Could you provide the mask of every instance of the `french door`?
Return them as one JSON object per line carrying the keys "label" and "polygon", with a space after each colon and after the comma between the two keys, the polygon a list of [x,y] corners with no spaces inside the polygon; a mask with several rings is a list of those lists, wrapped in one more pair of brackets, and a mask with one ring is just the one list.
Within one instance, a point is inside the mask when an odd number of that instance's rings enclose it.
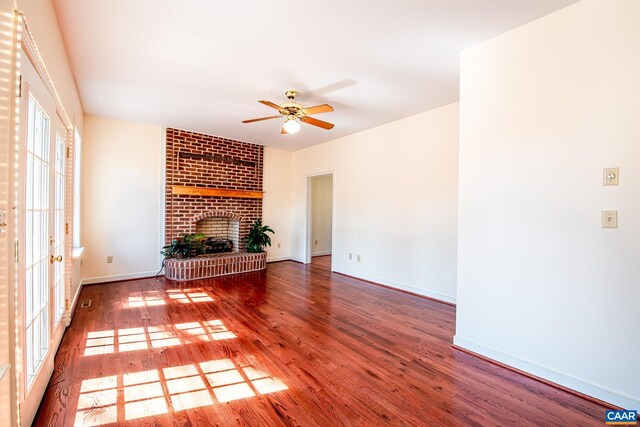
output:
{"label": "french door", "polygon": [[23,424],[29,425],[34,416],[53,370],[54,356],[65,326],[63,320],[67,296],[65,292],[65,211],[66,151],[67,131],[57,115],[53,98],[29,61],[24,61],[22,71],[20,152],[21,170],[20,212],[24,226],[19,237],[20,293],[20,348],[22,355],[22,376],[20,380],[21,398],[20,413]]}

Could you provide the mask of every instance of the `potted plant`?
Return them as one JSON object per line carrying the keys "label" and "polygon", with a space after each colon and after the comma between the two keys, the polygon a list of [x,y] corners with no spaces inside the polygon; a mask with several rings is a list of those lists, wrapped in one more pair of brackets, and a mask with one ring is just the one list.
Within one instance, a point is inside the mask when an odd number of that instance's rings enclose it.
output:
{"label": "potted plant", "polygon": [[270,227],[266,225],[262,225],[262,220],[258,219],[253,225],[249,232],[246,243],[246,248],[247,252],[253,253],[257,253],[264,252],[264,246],[271,246],[271,238],[267,233],[276,234]]}
{"label": "potted plant", "polygon": [[204,253],[204,241],[206,237],[203,233],[196,233],[194,234],[186,234],[182,237],[179,237],[173,240],[170,245],[167,245],[162,248],[161,253],[165,258],[190,258],[188,257],[199,255]]}
{"label": "potted plant", "polygon": [[205,253],[204,240],[205,242],[206,237],[204,233],[193,233],[195,234],[184,235],[184,240],[191,248],[191,256],[195,256],[200,255]]}
{"label": "potted plant", "polygon": [[160,253],[164,256],[165,259],[170,258],[185,258],[189,257],[191,252],[191,248],[189,244],[185,243],[184,239],[180,237],[172,240],[171,244],[167,245],[163,247]]}

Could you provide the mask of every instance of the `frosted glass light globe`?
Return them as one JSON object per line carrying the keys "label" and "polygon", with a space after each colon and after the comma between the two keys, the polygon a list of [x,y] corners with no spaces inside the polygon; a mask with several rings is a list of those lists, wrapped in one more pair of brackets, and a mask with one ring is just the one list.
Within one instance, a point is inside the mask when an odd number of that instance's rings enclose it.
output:
{"label": "frosted glass light globe", "polygon": [[283,128],[286,132],[290,134],[294,134],[298,132],[300,130],[301,126],[295,119],[289,119],[284,123]]}

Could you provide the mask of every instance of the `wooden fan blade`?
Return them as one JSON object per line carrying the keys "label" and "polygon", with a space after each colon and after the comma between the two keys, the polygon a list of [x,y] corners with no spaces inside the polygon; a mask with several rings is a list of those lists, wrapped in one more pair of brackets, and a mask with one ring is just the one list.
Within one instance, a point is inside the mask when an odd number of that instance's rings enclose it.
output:
{"label": "wooden fan blade", "polygon": [[334,111],[333,107],[327,104],[321,104],[323,105],[319,105],[307,108],[302,109],[302,112],[308,115],[330,112]]}
{"label": "wooden fan blade", "polygon": [[300,118],[302,122],[316,126],[328,130],[332,129],[335,125],[333,124],[307,116],[304,116]]}
{"label": "wooden fan blade", "polygon": [[281,130],[281,134],[284,134],[285,135],[289,133],[284,129],[284,126]]}
{"label": "wooden fan blade", "polygon": [[242,123],[249,123],[266,120],[278,118],[282,117],[279,115],[275,115],[277,116],[272,116],[259,118],[246,120],[243,120]]}
{"label": "wooden fan blade", "polygon": [[281,107],[278,105],[269,101],[261,100],[258,101],[264,105],[265,105],[275,109],[281,112],[282,111],[283,111]]}

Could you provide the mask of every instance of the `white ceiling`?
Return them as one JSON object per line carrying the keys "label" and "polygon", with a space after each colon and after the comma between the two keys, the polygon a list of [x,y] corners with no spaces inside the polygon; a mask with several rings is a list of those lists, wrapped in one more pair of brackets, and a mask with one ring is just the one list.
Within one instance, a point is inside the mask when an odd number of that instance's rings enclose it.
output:
{"label": "white ceiling", "polygon": [[[283,0],[54,0],[72,67],[86,113],[187,129],[292,150],[310,146],[454,102],[458,99],[460,51],[570,4],[577,0],[329,0],[310,2]],[[297,135],[280,135],[281,119],[242,125],[243,119],[273,115],[274,111],[258,103],[259,98],[282,104],[286,88],[300,90],[299,102],[306,106],[328,103],[335,107],[335,112],[315,116],[337,125],[328,132],[305,124]]]}

